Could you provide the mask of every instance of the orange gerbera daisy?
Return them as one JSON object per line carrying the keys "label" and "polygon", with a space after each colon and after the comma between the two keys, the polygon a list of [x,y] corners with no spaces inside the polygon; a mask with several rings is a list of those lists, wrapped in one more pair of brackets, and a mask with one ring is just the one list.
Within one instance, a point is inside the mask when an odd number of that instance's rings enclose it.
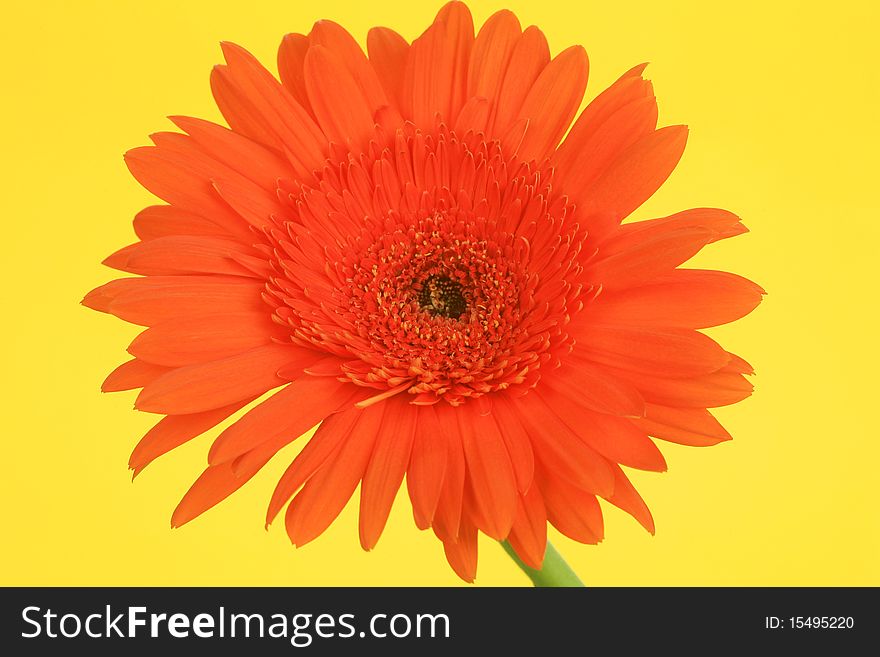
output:
{"label": "orange gerbera daisy", "polygon": [[699,331],[746,315],[761,301],[762,289],[733,273],[677,268],[708,243],[746,232],[738,217],[721,209],[691,209],[663,218],[621,225],[668,177],[685,149],[686,126],[656,127],[657,105],[643,65],[631,69],[591,102],[571,126],[585,92],[589,65],[583,47],[572,46],[551,59],[545,35],[503,10],[490,17],[476,35],[467,6],[452,1],[412,45],[386,27],[369,31],[367,57],[349,33],[333,22],[319,21],[309,33],[284,36],[278,55],[280,82],[241,47],[224,42],[225,62],[211,74],[212,93],[230,128],[189,117],[171,118],[182,131],[153,134],[154,145],[130,150],[124,158],[135,179],[168,204],[143,209],[133,223],[140,241],[111,255],[104,264],[139,276],[114,280],[86,295],[85,305],[147,328],[128,347],[134,358],[113,371],[102,388],[108,392],[142,387],[135,408],[165,416],[141,439],[130,458],[135,474],[160,455],[208,430],[268,392],[278,389],[219,434],[209,451],[208,465],[173,513],[173,526],[185,524],[241,487],[280,449],[318,424],[316,432],[280,479],[268,506],[267,524],[286,506],[286,531],[297,546],[315,539],[333,521],[360,483],[360,542],[367,551],[376,545],[404,475],[416,525],[436,533],[454,570],[466,581],[475,579],[478,531],[509,543],[527,565],[540,569],[545,552],[547,521],[574,540],[596,544],[604,534],[598,496],[632,514],[650,532],[654,527],[650,512],[619,466],[662,472],[667,465],[651,437],[689,445],[712,445],[730,437],[708,410],[749,396],[751,366]]}

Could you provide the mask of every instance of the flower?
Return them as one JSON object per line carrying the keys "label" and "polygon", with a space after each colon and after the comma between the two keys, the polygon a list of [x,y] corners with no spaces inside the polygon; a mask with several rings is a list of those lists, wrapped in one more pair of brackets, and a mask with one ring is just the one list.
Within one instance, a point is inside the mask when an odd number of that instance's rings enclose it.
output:
{"label": "flower", "polygon": [[762,289],[736,274],[679,268],[705,244],[746,232],[737,215],[703,207],[652,220],[620,223],[663,184],[683,155],[686,126],[657,127],[657,105],[643,65],[630,69],[575,117],[585,91],[589,64],[583,47],[572,46],[551,59],[544,35],[534,26],[523,29],[509,10],[491,15],[476,36],[467,6],[451,1],[412,45],[386,27],[369,31],[367,57],[346,30],[331,21],[318,21],[310,33],[284,36],[278,55],[280,83],[243,48],[224,42],[225,65],[214,67],[210,87],[230,129],[195,118],[171,117],[181,131],[153,134],[154,145],[130,150],[124,158],[135,179],[168,204],[148,207],[133,220],[139,241],[112,254],[104,264],[138,276],[113,280],[86,295],[85,305],[147,328],[130,344],[131,359],[108,376],[104,391],[140,388],[135,408],[164,416],[135,447],[129,465],[137,474],[152,460],[217,425],[272,390],[215,438],[206,468],[174,511],[172,526],[188,522],[241,487],[279,450],[318,424],[316,432],[282,476],[268,505],[267,524],[285,507],[286,532],[297,547],[321,535],[360,485],[360,542],[369,551],[377,542],[404,476],[417,527],[434,529],[454,570],[468,582],[476,576],[478,532],[509,542],[527,565],[541,568],[548,522],[576,541],[594,544],[604,537],[599,497],[627,511],[653,533],[653,517],[620,466],[661,472],[667,465],[651,437],[688,445],[712,445],[730,437],[707,409],[739,401],[751,394],[750,366],[699,331],[746,315],[761,301]]}

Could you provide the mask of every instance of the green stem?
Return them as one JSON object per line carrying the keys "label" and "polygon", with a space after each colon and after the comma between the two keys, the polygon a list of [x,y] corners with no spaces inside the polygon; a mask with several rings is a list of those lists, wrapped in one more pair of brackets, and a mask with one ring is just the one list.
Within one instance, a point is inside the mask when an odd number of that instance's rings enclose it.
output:
{"label": "green stem", "polygon": [[531,580],[535,587],[584,587],[582,582],[548,540],[542,570],[536,570],[524,564],[506,539],[500,543],[508,554]]}

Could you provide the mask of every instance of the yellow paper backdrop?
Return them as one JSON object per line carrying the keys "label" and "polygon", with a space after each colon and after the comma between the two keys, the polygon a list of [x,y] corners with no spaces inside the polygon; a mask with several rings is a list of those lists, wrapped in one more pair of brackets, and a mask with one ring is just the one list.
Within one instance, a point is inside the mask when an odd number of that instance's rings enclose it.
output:
{"label": "yellow paper backdrop", "polygon": [[[741,215],[753,233],[709,248],[695,264],[737,271],[761,283],[770,293],[754,315],[711,334],[757,366],[755,396],[718,413],[736,440],[707,450],[662,444],[670,471],[633,475],[658,522],[652,538],[624,513],[609,507],[605,540],[599,547],[578,545],[553,533],[552,540],[589,585],[880,585],[877,479],[880,442],[873,417],[878,405],[878,149],[878,10],[875,2],[582,2],[494,0],[470,3],[478,24],[502,6],[544,29],[554,53],[573,43],[585,44],[591,59],[590,98],[626,69],[645,60],[659,98],[661,124],[688,123],[692,132],[686,154],[671,180],[636,215],[642,219],[700,205],[730,208]],[[414,529],[406,494],[398,496],[387,530],[372,554],[359,548],[354,501],[321,539],[297,551],[290,546],[281,523],[263,532],[263,510],[276,480],[299,447],[289,447],[243,490],[182,530],[169,529],[170,511],[204,466],[208,435],[155,462],[132,484],[126,466],[129,451],[155,418],[132,410],[133,393],[101,395],[102,378],[122,359],[135,328],[79,306],[83,293],[114,276],[99,260],[134,239],[130,221],[136,210],[155,201],[128,175],[121,154],[146,142],[148,133],[171,128],[164,115],[183,114],[219,119],[207,85],[210,67],[222,60],[217,42],[230,39],[250,49],[274,70],[275,48],[286,31],[306,31],[319,17],[337,20],[363,41],[370,25],[390,25],[411,40],[429,23],[440,4],[393,0],[297,2],[232,1],[52,2],[6,5],[0,42],[2,180],[2,440],[0,584],[15,585],[459,585],[433,535]],[[497,545],[482,538],[478,585],[518,585],[527,583]]]}

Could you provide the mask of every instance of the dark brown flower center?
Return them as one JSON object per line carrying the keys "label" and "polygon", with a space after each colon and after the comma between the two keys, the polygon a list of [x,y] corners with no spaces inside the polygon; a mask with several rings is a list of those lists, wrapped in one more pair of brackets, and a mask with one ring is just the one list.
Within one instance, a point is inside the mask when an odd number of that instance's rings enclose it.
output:
{"label": "dark brown flower center", "polygon": [[464,296],[462,286],[458,283],[445,276],[432,275],[422,282],[418,297],[420,307],[431,314],[453,319],[459,319],[467,310],[467,302]]}

